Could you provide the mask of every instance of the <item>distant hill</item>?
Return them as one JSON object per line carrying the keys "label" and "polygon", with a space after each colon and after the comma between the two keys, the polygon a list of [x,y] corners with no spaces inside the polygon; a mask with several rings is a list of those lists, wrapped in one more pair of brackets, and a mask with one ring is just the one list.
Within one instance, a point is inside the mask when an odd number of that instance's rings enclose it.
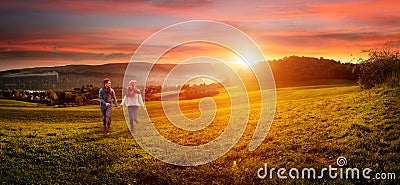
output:
{"label": "distant hill", "polygon": [[[102,86],[102,82],[103,78],[108,77],[112,80],[113,86],[122,86],[125,72],[129,63],[112,63],[114,64],[96,65],[73,65],[50,67],[43,67],[12,70],[4,71],[0,72],[0,85],[2,89],[19,89],[46,90],[51,88],[56,89],[69,89],[86,85]],[[275,81],[297,81],[327,79],[356,79],[356,75],[351,72],[355,64],[343,64],[334,60],[319,58],[291,56],[278,60],[268,61],[274,76]],[[169,77],[169,84],[177,83],[183,79],[187,79],[191,78],[193,74],[198,74],[198,72],[203,71],[205,75],[210,75],[220,79],[224,79],[229,80],[232,75],[232,71],[226,69],[225,64],[217,63],[196,63],[180,65],[176,68],[176,64],[155,64],[152,69],[150,63],[131,63],[127,75],[127,79],[136,79],[141,86],[146,79],[145,72],[151,69],[151,73],[147,80],[148,85],[161,85],[163,81],[171,70],[175,69],[175,75]],[[254,81],[254,76],[248,67],[237,64],[232,66],[246,83]],[[261,62],[252,67],[262,74],[267,66],[265,62]],[[197,82],[202,82],[200,77]],[[251,84],[248,86],[255,86]]]}
{"label": "distant hill", "polygon": [[[328,80],[337,79],[353,81],[353,79],[355,83],[356,78],[356,74],[352,73],[355,64],[346,64],[333,60],[329,59],[308,57],[291,56],[276,60],[268,61],[269,66],[273,74],[276,86],[277,87],[282,87],[287,85],[285,84],[308,84],[303,81],[314,81],[313,84],[317,85],[318,81],[323,84]],[[252,71],[250,71],[247,67],[239,70],[238,73],[241,77],[242,80],[246,82],[246,87],[250,89],[259,89],[259,88]],[[263,62],[258,62],[253,67],[255,73],[265,73],[266,68],[268,68],[267,63]]]}
{"label": "distant hill", "polygon": [[[56,89],[69,89],[86,85],[102,86],[102,82],[105,77],[111,78],[113,86],[122,86],[125,72],[129,63],[113,63],[115,64],[95,65],[72,65],[52,67],[45,67],[11,70],[0,72],[0,85],[2,89],[21,89],[42,90],[46,90],[51,88]],[[143,85],[146,77],[144,73],[148,70],[152,70],[148,78],[147,85],[160,85],[170,71],[177,66],[174,64],[155,64],[152,69],[150,63],[131,63],[127,75],[127,79],[134,79],[138,81],[139,85]],[[170,83],[174,83],[181,79],[189,79],[191,74],[195,74],[199,71],[207,71],[207,75],[212,75],[218,77],[216,78],[225,79],[229,75],[224,64],[216,63],[194,63],[192,64],[184,64],[175,69],[176,75],[172,77]]]}
{"label": "distant hill", "polygon": [[[76,87],[80,87],[85,84],[89,85],[90,84],[98,86],[102,85],[102,79],[105,77],[109,77],[118,83],[118,81],[122,82],[123,75],[127,64],[121,63],[116,64],[110,64],[91,66],[93,65],[72,65],[52,67],[44,67],[12,70],[0,72],[0,84],[3,89],[14,88],[25,89],[44,90],[50,88],[54,88],[67,89]],[[43,74],[56,73],[59,75],[48,75],[47,77]],[[39,78],[38,74],[42,74]]]}

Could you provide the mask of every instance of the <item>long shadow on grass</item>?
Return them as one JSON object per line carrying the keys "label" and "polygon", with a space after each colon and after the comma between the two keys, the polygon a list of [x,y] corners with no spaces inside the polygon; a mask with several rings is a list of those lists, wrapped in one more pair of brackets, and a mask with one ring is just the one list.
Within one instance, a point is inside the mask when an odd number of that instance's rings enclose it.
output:
{"label": "long shadow on grass", "polygon": [[73,138],[79,142],[91,142],[100,141],[108,139],[122,139],[120,138],[128,139],[132,139],[133,141],[133,138],[128,129],[123,130],[122,128],[121,128],[117,130],[113,130],[113,131],[108,133],[104,131],[102,127],[98,126],[93,126],[95,127],[87,128],[88,127],[78,129],[87,129],[90,131],[82,133],[78,135],[77,134],[75,138]]}

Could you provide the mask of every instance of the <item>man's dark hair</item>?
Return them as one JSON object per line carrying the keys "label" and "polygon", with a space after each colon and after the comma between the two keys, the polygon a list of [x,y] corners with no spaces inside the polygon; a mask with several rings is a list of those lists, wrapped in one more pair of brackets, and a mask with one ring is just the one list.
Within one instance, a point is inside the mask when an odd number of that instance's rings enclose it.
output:
{"label": "man's dark hair", "polygon": [[111,80],[109,78],[105,78],[103,81],[103,86]]}

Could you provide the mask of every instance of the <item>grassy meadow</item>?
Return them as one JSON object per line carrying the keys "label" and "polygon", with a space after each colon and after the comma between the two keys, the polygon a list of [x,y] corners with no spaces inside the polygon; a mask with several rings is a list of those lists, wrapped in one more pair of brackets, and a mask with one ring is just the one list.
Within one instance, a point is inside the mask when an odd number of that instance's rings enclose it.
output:
{"label": "grassy meadow", "polygon": [[[170,165],[156,159],[145,152],[135,141],[128,130],[122,109],[113,109],[112,132],[108,134],[103,131],[99,106],[59,108],[39,106],[35,104],[0,99],[0,182],[8,184],[219,184],[282,184],[288,183],[324,184],[335,184],[339,183],[358,184],[367,180],[331,179],[326,174],[324,179],[282,179],[276,177],[263,179],[257,178],[257,171],[267,163],[269,168],[314,168],[318,171],[331,165],[337,167],[336,159],[341,156],[347,157],[347,167],[356,168],[370,168],[375,172],[396,173],[396,180],[369,180],[370,182],[380,184],[397,184],[400,173],[400,124],[400,89],[377,88],[363,91],[357,86],[349,84],[333,85],[335,84],[278,88],[275,118],[270,130],[263,143],[253,153],[247,150],[256,125],[259,106],[256,100],[260,94],[256,91],[249,93],[252,110],[248,124],[242,138],[227,154],[212,162],[200,166],[186,167]],[[177,129],[166,120],[159,102],[147,102],[147,108],[155,126],[165,137],[174,142],[184,145],[197,145],[207,143],[222,133],[227,124],[227,116],[230,112],[230,104],[226,102],[226,93],[223,92],[215,98],[218,109],[214,122],[204,129],[196,132],[190,132]],[[201,113],[196,108],[199,100],[187,100],[179,102],[187,118],[195,118]],[[138,124],[152,124],[142,122]]]}

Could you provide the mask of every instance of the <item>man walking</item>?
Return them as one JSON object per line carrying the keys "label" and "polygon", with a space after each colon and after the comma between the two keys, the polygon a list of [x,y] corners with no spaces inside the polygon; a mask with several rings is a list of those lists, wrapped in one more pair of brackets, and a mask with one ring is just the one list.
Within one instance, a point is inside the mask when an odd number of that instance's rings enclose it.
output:
{"label": "man walking", "polygon": [[111,87],[111,82],[109,78],[105,78],[103,81],[103,87],[99,90],[100,108],[101,110],[103,123],[104,129],[107,132],[111,132],[111,124],[112,106],[113,101],[118,110],[120,107],[118,105],[116,97],[115,92]]}

